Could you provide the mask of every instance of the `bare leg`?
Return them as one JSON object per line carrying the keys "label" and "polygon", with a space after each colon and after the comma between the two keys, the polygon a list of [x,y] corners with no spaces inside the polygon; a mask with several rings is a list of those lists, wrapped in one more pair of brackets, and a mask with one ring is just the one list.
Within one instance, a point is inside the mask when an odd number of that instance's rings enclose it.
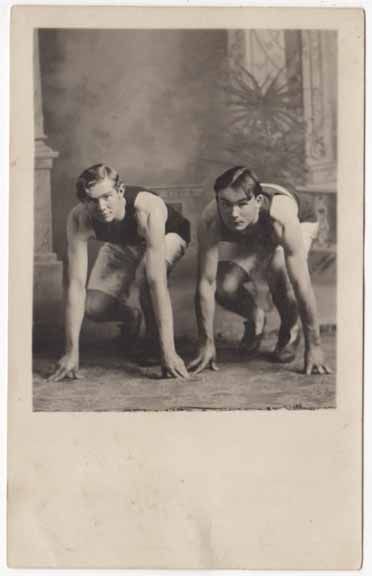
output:
{"label": "bare leg", "polygon": [[142,315],[138,308],[132,307],[121,301],[101,291],[88,289],[86,301],[86,314],[88,318],[97,322],[110,322],[114,321],[123,323],[122,332],[126,344],[133,346],[138,338],[140,329]]}
{"label": "bare leg", "polygon": [[130,306],[123,302],[101,291],[87,289],[86,308],[86,315],[92,320],[99,322],[107,322],[111,321],[122,322],[130,322],[136,315],[137,309]]}
{"label": "bare leg", "polygon": [[248,353],[256,351],[259,345],[263,335],[264,323],[264,312],[257,305],[255,299],[254,290],[247,289],[245,285],[250,281],[250,276],[244,269],[235,263],[222,261],[218,264],[216,295],[217,302],[226,309],[239,315],[246,319],[244,336],[241,342],[241,347]]}
{"label": "bare leg", "polygon": [[255,312],[257,307],[253,296],[251,292],[245,288],[244,284],[250,280],[248,273],[241,267],[235,263],[221,261],[218,266],[216,293],[216,300],[221,306],[243,317],[248,320],[253,320],[255,316]]}
{"label": "bare leg", "polygon": [[277,309],[281,320],[281,324],[279,332],[278,341],[275,351],[275,357],[277,361],[284,362],[291,362],[295,357],[300,338],[300,331],[298,309],[295,295],[287,272],[284,255],[282,247],[277,247],[267,270],[267,280],[271,293],[273,302]]}

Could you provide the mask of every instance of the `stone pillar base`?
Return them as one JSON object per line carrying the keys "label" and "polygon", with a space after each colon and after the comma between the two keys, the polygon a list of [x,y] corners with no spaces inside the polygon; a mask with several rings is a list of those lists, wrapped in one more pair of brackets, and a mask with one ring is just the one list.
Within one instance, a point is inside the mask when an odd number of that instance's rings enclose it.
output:
{"label": "stone pillar base", "polygon": [[56,313],[63,307],[62,303],[63,299],[63,266],[61,261],[58,261],[55,254],[48,254],[39,259],[35,258],[34,265],[34,320],[38,322],[45,320],[49,322],[56,317]]}
{"label": "stone pillar base", "polygon": [[63,340],[63,320],[64,316],[63,309],[63,263],[59,261],[54,253],[35,254],[34,267],[33,319],[34,321],[33,332],[34,348],[43,343],[43,345],[49,342],[52,344]]}
{"label": "stone pillar base", "polygon": [[58,261],[55,254],[44,254],[40,259],[36,257],[34,263],[34,322],[42,322],[44,321],[49,323],[58,318],[63,308],[63,266],[61,261]]}

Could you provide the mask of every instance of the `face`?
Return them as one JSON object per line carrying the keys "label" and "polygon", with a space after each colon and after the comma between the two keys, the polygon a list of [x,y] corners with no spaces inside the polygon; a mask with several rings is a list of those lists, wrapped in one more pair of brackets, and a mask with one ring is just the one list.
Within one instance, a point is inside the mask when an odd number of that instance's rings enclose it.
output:
{"label": "face", "polygon": [[106,178],[93,186],[86,192],[86,201],[90,215],[95,219],[106,223],[123,219],[125,212],[125,203],[123,194],[123,190],[118,190],[115,188],[112,180]]}
{"label": "face", "polygon": [[258,219],[262,198],[259,194],[256,198],[253,194],[249,199],[244,191],[239,189],[235,190],[231,188],[222,189],[218,194],[218,202],[221,216],[227,228],[233,231],[243,231],[248,227],[256,223]]}

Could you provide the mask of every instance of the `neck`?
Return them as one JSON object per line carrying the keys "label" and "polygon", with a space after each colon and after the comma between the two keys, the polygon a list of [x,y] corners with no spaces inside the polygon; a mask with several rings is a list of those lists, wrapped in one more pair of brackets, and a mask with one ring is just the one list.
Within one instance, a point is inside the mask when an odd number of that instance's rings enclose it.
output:
{"label": "neck", "polygon": [[255,220],[251,223],[251,226],[254,226],[258,223],[260,215],[260,210],[258,210],[256,216]]}
{"label": "neck", "polygon": [[120,208],[117,220],[120,221],[121,221],[124,219],[126,210],[126,200],[123,196],[122,201],[120,205]]}

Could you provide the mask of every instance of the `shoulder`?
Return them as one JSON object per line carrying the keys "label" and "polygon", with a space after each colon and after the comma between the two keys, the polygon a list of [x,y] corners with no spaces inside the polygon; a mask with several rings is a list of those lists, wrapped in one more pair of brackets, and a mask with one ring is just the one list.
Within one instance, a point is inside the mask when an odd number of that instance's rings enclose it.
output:
{"label": "shoulder", "polygon": [[135,212],[139,215],[149,215],[155,212],[159,215],[167,216],[167,208],[165,203],[163,199],[156,195],[150,192],[143,190],[138,193],[134,203]]}
{"label": "shoulder", "polygon": [[134,204],[134,210],[137,223],[137,228],[139,235],[149,240],[153,237],[158,237],[159,234],[164,235],[168,212],[165,202],[159,197],[146,191],[140,191],[137,195]]}
{"label": "shoulder", "polygon": [[287,224],[291,222],[298,222],[298,206],[294,198],[287,196],[278,194],[274,196],[271,203],[270,212],[270,217],[275,221],[281,224]]}
{"label": "shoulder", "polygon": [[67,221],[67,232],[70,237],[79,237],[82,239],[88,239],[93,236],[94,236],[94,232],[92,224],[91,219],[85,206],[81,203],[80,203],[73,207],[68,216]]}
{"label": "shoulder", "polygon": [[72,208],[68,215],[68,219],[67,220],[70,225],[77,229],[84,226],[85,224],[89,224],[89,220],[88,213],[85,207],[81,202]]}
{"label": "shoulder", "polygon": [[209,238],[218,242],[220,237],[220,221],[218,213],[217,204],[214,198],[204,209],[201,216],[199,223],[199,235]]}
{"label": "shoulder", "polygon": [[298,206],[295,200],[288,197],[277,195],[279,196],[274,196],[270,212],[271,220],[273,224],[273,230],[278,242],[287,250],[293,251],[298,248],[298,239],[301,234],[300,224],[298,214]]}
{"label": "shoulder", "polygon": [[202,212],[201,219],[203,221],[206,223],[210,223],[217,220],[218,218],[218,214],[217,203],[215,199],[214,199],[208,203],[205,207]]}

